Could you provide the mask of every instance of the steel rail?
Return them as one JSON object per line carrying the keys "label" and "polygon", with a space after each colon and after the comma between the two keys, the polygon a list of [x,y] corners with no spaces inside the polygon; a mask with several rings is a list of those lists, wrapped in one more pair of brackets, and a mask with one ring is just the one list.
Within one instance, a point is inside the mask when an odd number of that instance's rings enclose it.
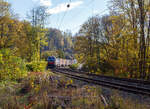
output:
{"label": "steel rail", "polygon": [[64,69],[61,68],[60,70],[63,70],[77,73],[82,74],[80,73],[85,74],[89,76],[94,76],[95,77],[96,76],[97,77],[110,79],[121,80],[122,81],[131,82],[143,85],[150,85],[150,81],[142,80],[138,79],[124,78],[120,78],[112,76],[108,76],[100,75],[89,73],[83,71],[79,71],[70,69],[62,68]]}
{"label": "steel rail", "polygon": [[138,86],[134,86],[132,85],[119,82],[119,83],[111,81],[99,79],[94,79],[89,77],[79,76],[75,74],[75,72],[68,71],[60,69],[53,69],[55,70],[51,70],[55,73],[61,73],[67,76],[68,77],[78,80],[90,83],[99,85],[111,88],[117,89],[122,91],[131,92],[129,93],[139,94],[146,95],[150,96],[150,88],[147,88]]}

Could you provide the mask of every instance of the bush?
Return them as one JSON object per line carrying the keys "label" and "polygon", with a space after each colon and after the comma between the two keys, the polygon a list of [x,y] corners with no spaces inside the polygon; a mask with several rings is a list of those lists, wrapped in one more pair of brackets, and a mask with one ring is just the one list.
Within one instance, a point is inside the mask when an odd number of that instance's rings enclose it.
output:
{"label": "bush", "polygon": [[46,68],[46,62],[44,61],[34,61],[32,62],[31,62],[27,64],[26,65],[28,71],[35,72],[41,72],[45,70]]}
{"label": "bush", "polygon": [[47,60],[48,57],[51,56],[56,56],[57,58],[57,52],[55,51],[44,51],[46,52],[42,52],[42,59]]}
{"label": "bush", "polygon": [[73,64],[69,66],[70,68],[74,70],[77,69],[79,65],[77,64]]}
{"label": "bush", "polygon": [[0,79],[1,81],[6,80],[15,80],[25,77],[27,74],[26,66],[25,65],[25,61],[20,58],[21,57],[14,56],[12,52],[8,49],[4,49],[0,50]]}

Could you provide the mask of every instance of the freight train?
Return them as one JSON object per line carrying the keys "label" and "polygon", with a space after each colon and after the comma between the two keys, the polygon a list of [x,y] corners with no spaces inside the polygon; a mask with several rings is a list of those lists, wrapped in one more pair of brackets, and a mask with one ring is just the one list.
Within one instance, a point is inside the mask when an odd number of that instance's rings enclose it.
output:
{"label": "freight train", "polygon": [[51,68],[60,67],[65,67],[76,63],[78,62],[74,59],[67,59],[57,58],[53,56],[49,56],[47,60],[47,68]]}

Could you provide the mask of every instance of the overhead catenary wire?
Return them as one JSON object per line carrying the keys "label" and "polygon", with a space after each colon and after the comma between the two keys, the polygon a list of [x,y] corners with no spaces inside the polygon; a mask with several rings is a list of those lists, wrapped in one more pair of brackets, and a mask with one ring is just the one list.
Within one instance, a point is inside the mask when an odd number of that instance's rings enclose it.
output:
{"label": "overhead catenary wire", "polygon": [[[58,24],[57,27],[59,29],[61,28],[62,25],[65,17],[67,15],[68,10],[65,11],[61,19],[60,19],[60,17],[59,18],[57,18],[57,22],[59,22],[57,23]],[[93,8],[94,6],[93,5],[94,0],[90,0],[86,6],[86,8],[87,6],[91,6],[89,8],[92,8],[92,17],[94,14]],[[102,13],[106,12],[108,9],[103,10],[102,12],[99,12],[99,13],[95,14],[96,16],[101,16]],[[66,5],[67,8],[70,8],[71,7],[71,0],[69,0],[69,2]],[[80,12],[78,14],[76,14],[76,16],[73,16],[73,18],[77,17],[78,16],[83,12],[84,12],[84,10],[80,10]],[[82,25],[77,25],[77,26],[73,27],[73,30],[77,29],[78,27],[81,27]],[[72,17],[70,19],[72,19]],[[92,7],[91,7],[92,6]]]}
{"label": "overhead catenary wire", "polygon": [[[66,10],[61,20],[60,21],[59,26],[58,24],[58,29],[60,29],[64,19],[68,11],[69,10]],[[69,0],[69,3],[67,4],[66,5],[67,8],[70,8],[71,0]]]}
{"label": "overhead catenary wire", "polygon": [[59,24],[58,29],[60,29],[64,19],[67,13],[67,11],[66,11],[63,16]]}
{"label": "overhead catenary wire", "polygon": [[99,13],[96,14],[96,16],[102,16],[104,12],[105,13],[108,9],[105,9]]}
{"label": "overhead catenary wire", "polygon": [[[60,21],[58,17],[57,19],[58,25],[57,24],[58,29],[60,29],[62,25],[64,19],[67,13],[67,11],[65,11],[63,16],[62,17]],[[70,0],[69,1],[69,2],[70,3],[66,4],[67,8],[70,8],[71,5],[70,5],[72,1]],[[93,3],[91,2],[94,2],[94,0],[90,0],[88,4],[85,6],[89,6]],[[78,16],[78,15],[82,14],[80,13],[84,11],[80,11],[80,12],[77,12],[79,13],[75,15],[77,16],[73,16],[71,19]],[[79,26],[81,26],[80,24]]]}
{"label": "overhead catenary wire", "polygon": [[[79,14],[80,16],[82,12],[83,13],[85,9],[81,10],[77,13],[77,14],[70,18],[71,19],[72,19],[79,16]],[[90,0],[86,6],[87,9],[87,7],[92,5],[92,8],[93,6],[93,2],[96,0]],[[78,29],[76,28],[83,26],[81,25],[77,25],[79,26],[75,26],[73,29],[73,30]],[[92,16],[93,14],[93,8],[92,9]]]}
{"label": "overhead catenary wire", "polygon": [[[57,24],[58,29],[60,29],[64,19],[67,13],[67,11],[65,11],[64,16],[63,14],[61,21],[60,19],[60,23],[59,20],[59,18],[57,18],[57,21],[58,23],[59,21],[58,26]],[[68,1],[70,2],[66,5],[68,9],[69,8],[70,8],[71,5],[70,5],[72,1],[70,0]],[[90,1],[87,6],[91,5],[91,3],[95,0],[90,0]],[[80,11],[80,12],[79,11],[77,15],[80,15],[78,14],[82,12],[84,11]],[[75,17],[74,15],[71,19],[74,17]],[[79,26],[81,26],[80,24]]]}
{"label": "overhead catenary wire", "polygon": [[[104,9],[104,10],[96,14],[96,16],[100,16],[108,10],[109,9]],[[72,28],[72,30],[76,30],[78,28],[82,26],[82,24],[78,25]]]}
{"label": "overhead catenary wire", "polygon": [[[58,12],[57,17],[56,24],[58,28],[59,25],[59,19],[60,21],[59,17],[60,19],[60,14]],[[60,8],[60,7],[59,6],[59,8]]]}
{"label": "overhead catenary wire", "polygon": [[[71,19],[76,17],[80,15],[82,14],[80,13],[83,13],[85,9],[85,8],[82,10],[78,11],[75,15],[70,18]],[[92,3],[96,0],[90,0],[88,4],[87,3],[86,8],[91,5],[92,5]]]}

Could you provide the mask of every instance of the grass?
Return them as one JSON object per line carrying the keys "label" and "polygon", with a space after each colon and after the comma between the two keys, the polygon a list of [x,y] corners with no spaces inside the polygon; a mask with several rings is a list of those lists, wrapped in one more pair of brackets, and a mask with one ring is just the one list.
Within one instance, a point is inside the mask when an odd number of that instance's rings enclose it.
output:
{"label": "grass", "polygon": [[86,85],[80,86],[80,87],[75,84],[74,84],[72,80],[62,76],[60,77],[57,75],[52,73],[48,73],[44,72],[46,73],[30,73],[27,78],[25,78],[18,82],[18,83],[14,82],[10,82],[3,84],[1,84],[0,91],[0,109],[150,109],[143,104],[137,104],[137,102],[134,102],[129,99],[124,99],[115,93],[113,94],[115,95],[111,96],[109,101],[107,100],[108,105],[105,104],[101,96],[101,89],[95,86],[90,86]]}

